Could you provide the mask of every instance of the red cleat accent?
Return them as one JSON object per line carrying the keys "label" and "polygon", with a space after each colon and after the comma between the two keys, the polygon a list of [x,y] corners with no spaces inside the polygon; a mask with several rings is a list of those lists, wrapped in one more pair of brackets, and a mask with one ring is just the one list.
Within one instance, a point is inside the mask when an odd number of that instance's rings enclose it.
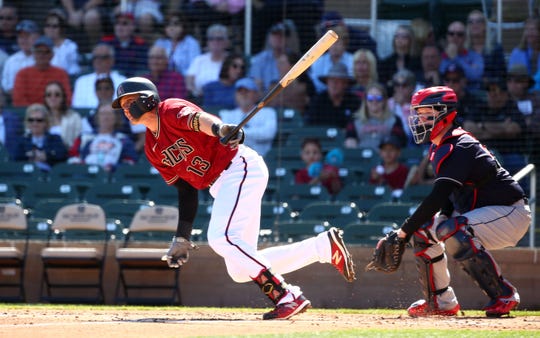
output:
{"label": "red cleat accent", "polygon": [[347,249],[343,240],[343,231],[337,228],[332,227],[328,232],[329,239],[331,244],[331,263],[345,279],[345,280],[352,283],[355,279],[354,263],[350,254]]}
{"label": "red cleat accent", "polygon": [[450,309],[432,309],[424,299],[414,302],[407,310],[409,316],[414,317],[438,316],[456,316],[460,309],[460,305],[458,304]]}
{"label": "red cleat accent", "polygon": [[510,311],[514,309],[519,305],[520,301],[520,296],[514,288],[512,295],[504,297],[500,297],[496,299],[490,301],[484,308],[487,317],[500,317],[505,315],[509,315]]}
{"label": "red cleat accent", "polygon": [[280,304],[275,307],[272,311],[268,312],[263,315],[263,320],[281,319],[282,320],[288,319],[293,316],[300,313],[304,312],[311,306],[311,302],[302,295],[300,295],[291,302]]}

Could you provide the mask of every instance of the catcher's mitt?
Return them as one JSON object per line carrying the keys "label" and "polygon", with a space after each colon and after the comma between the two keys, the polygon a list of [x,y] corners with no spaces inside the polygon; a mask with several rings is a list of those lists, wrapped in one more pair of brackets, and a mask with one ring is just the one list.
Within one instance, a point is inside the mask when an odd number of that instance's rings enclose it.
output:
{"label": "catcher's mitt", "polygon": [[399,238],[396,230],[390,232],[378,242],[373,254],[371,261],[366,265],[365,270],[367,271],[372,270],[390,273],[395,272],[399,266],[405,249],[406,241],[404,238]]}

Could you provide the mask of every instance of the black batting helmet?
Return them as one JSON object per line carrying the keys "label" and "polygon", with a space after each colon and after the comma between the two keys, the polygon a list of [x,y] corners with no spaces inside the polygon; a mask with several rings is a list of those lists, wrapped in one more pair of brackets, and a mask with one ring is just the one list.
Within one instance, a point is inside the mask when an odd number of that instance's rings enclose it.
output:
{"label": "black batting helmet", "polygon": [[121,98],[127,95],[135,94],[139,94],[137,100],[132,103],[129,109],[132,116],[136,118],[147,112],[151,111],[159,104],[160,100],[157,88],[150,80],[142,77],[133,77],[125,80],[117,87],[117,98],[112,103],[112,107],[116,109],[121,108],[120,101]]}

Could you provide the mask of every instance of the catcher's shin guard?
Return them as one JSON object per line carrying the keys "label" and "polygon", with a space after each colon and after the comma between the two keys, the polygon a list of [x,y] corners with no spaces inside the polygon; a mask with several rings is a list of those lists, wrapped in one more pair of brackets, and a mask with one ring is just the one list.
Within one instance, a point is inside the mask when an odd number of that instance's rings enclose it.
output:
{"label": "catcher's shin guard", "polygon": [[431,312],[435,313],[445,309],[454,309],[458,303],[452,288],[449,286],[450,282],[450,276],[447,267],[447,258],[441,245],[431,241],[426,232],[420,231],[415,233],[413,237],[414,251],[416,259],[416,264],[423,295],[426,302],[424,312]]}
{"label": "catcher's shin guard", "polygon": [[277,305],[282,298],[286,296],[288,291],[287,286],[279,275],[274,275],[269,269],[265,269],[260,272],[260,274],[252,280],[259,286],[261,290],[273,303]]}
{"label": "catcher's shin guard", "polygon": [[468,228],[467,217],[459,216],[441,223],[437,229],[437,235],[439,239],[445,241],[446,250],[454,259],[460,263],[463,269],[485,293],[489,297],[493,300],[503,296],[507,296],[512,295],[514,287],[502,277],[498,266],[489,253],[480,244],[475,241],[473,236]]}

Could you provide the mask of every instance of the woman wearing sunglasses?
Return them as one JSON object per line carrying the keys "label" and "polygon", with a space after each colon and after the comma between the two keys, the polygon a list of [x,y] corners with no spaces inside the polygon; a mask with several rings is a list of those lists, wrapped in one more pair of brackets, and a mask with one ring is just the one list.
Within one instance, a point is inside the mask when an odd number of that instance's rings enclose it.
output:
{"label": "woman wearing sunglasses", "polygon": [[402,146],[406,145],[406,137],[402,122],[388,107],[388,97],[384,86],[378,83],[375,83],[367,86],[365,99],[363,100],[359,110],[354,114],[354,118],[348,125],[346,129],[346,137],[344,146],[347,148],[367,148],[378,149],[381,140],[391,135],[395,135],[402,143]]}
{"label": "woman wearing sunglasses", "polygon": [[50,113],[50,118],[49,131],[53,134],[60,135],[64,143],[68,148],[72,146],[75,139],[80,135],[82,128],[82,119],[79,113],[71,109],[68,102],[64,88],[61,83],[54,81],[47,84],[45,88],[44,99],[45,105]]}
{"label": "woman wearing sunglasses", "polygon": [[26,109],[25,122],[25,134],[19,139],[15,155],[15,161],[25,161],[34,163],[43,171],[49,171],[54,164],[67,160],[67,150],[60,136],[49,133],[49,114],[46,107],[41,104],[32,104]]}

